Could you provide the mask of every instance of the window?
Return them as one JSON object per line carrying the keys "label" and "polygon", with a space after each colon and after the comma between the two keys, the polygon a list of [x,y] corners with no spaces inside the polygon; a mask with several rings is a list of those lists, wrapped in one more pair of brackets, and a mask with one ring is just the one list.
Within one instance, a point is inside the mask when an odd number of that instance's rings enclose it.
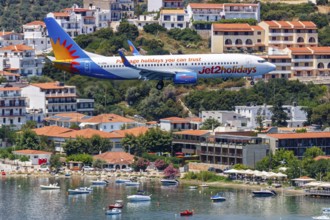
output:
{"label": "window", "polygon": [[261,35],[261,32],[259,31],[258,30],[257,35]]}

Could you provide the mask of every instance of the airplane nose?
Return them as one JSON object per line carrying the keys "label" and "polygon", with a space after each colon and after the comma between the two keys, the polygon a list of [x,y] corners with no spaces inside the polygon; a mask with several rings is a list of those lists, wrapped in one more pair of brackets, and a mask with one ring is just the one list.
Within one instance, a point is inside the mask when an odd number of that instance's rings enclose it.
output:
{"label": "airplane nose", "polygon": [[268,71],[272,71],[276,70],[276,65],[271,63],[268,64],[270,70]]}

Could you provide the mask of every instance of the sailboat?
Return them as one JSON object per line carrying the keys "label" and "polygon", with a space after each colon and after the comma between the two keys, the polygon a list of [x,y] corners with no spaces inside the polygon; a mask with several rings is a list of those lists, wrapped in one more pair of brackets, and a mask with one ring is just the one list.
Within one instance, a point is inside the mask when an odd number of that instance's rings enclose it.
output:
{"label": "sailboat", "polygon": [[[204,177],[203,177],[204,176],[202,172],[202,184],[200,185],[199,186],[203,188],[209,187],[209,185],[205,183],[204,183]],[[202,171],[203,172],[203,171]]]}

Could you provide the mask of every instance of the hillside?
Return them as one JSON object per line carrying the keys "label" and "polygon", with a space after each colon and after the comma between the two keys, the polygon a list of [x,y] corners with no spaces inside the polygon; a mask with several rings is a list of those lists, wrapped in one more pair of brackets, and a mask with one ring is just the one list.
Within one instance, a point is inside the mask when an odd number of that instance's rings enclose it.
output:
{"label": "hillside", "polygon": [[70,7],[74,4],[82,5],[83,0],[53,0],[49,1],[45,0],[0,0],[0,27],[6,31],[10,31],[14,30],[18,32],[22,30],[22,25],[30,22],[36,20],[43,20],[47,13],[59,11],[64,8]]}

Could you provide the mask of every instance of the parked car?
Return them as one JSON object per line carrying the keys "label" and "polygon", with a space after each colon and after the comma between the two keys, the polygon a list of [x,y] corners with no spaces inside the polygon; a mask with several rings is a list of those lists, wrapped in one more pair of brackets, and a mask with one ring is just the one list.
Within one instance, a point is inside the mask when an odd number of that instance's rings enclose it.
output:
{"label": "parked car", "polygon": [[132,172],[134,170],[130,167],[126,167],[128,168],[121,169],[121,171],[126,172]]}
{"label": "parked car", "polygon": [[117,170],[114,168],[104,168],[103,170],[107,172],[115,172]]}
{"label": "parked car", "polygon": [[218,168],[210,167],[209,166],[208,171],[218,173],[223,173],[223,170],[222,170]]}
{"label": "parked car", "polygon": [[41,165],[39,169],[38,170],[40,171],[49,172],[50,169],[49,168],[47,165]]}
{"label": "parked car", "polygon": [[94,168],[90,166],[83,166],[82,169],[84,171],[94,171]]}

